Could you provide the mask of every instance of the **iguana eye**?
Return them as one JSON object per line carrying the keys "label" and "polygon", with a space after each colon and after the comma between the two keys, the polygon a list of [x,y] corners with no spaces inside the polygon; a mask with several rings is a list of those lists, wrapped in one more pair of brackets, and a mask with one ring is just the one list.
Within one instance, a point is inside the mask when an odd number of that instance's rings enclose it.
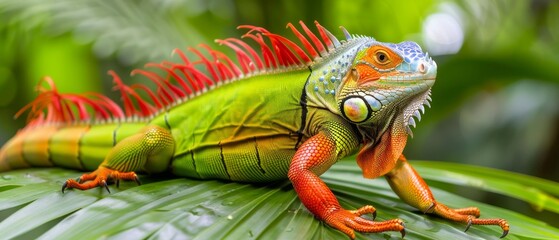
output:
{"label": "iguana eye", "polygon": [[378,64],[385,65],[389,63],[390,63],[389,55],[384,51],[382,50],[377,50],[374,55],[374,59]]}

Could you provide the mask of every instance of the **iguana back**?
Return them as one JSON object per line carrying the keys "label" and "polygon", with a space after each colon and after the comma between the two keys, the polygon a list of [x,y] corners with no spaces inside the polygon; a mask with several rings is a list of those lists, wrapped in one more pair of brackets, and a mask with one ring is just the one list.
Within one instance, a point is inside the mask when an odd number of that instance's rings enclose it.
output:
{"label": "iguana back", "polygon": [[171,165],[173,173],[177,175],[199,178],[216,178],[239,181],[253,182],[285,179],[291,158],[300,144],[310,136],[298,132],[306,123],[302,121],[302,108],[300,101],[305,82],[310,72],[307,68],[302,70],[258,76],[224,85],[217,90],[210,91],[173,108],[154,119],[151,123],[170,129],[176,144],[175,151]]}

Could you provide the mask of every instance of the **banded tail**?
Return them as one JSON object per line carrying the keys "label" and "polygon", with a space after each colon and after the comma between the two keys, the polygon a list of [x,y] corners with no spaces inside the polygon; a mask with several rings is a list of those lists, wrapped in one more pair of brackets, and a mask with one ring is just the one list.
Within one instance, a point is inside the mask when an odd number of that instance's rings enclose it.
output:
{"label": "banded tail", "polygon": [[[124,119],[125,115],[119,106],[111,100],[102,95],[94,93],[87,93],[82,95],[72,94],[63,94],[58,92],[51,78],[45,78],[39,84],[38,90],[39,94],[37,98],[19,111],[16,116],[29,109],[28,122],[26,127],[22,129],[0,149],[0,172],[12,169],[31,167],[47,167],[58,166],[80,170],[93,170],[101,163],[109,150],[120,140],[138,131],[145,123],[132,124],[134,123],[120,124],[118,119]],[[47,88],[41,87],[45,82],[48,86]],[[113,123],[107,122],[111,119],[115,119]]]}
{"label": "banded tail", "polygon": [[95,170],[104,159],[107,154],[114,145],[121,140],[137,132],[145,126],[145,123],[127,124],[112,123],[108,124],[96,125],[80,124],[65,126],[46,125],[23,129],[14,137],[5,144],[0,151],[0,172],[18,168],[39,167],[51,167],[56,166],[79,170],[90,171]]}

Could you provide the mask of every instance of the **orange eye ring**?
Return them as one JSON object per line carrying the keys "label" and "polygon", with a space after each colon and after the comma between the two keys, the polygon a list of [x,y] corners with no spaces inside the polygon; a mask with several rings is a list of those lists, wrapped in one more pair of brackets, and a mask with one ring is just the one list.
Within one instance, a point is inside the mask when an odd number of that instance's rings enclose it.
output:
{"label": "orange eye ring", "polygon": [[386,51],[378,49],[374,54],[373,57],[376,63],[377,63],[380,65],[386,65],[390,63],[391,61],[390,56]]}
{"label": "orange eye ring", "polygon": [[372,65],[373,69],[376,71],[389,71],[398,66],[403,60],[397,53],[392,51],[390,48],[380,45],[374,45],[367,49],[366,55],[359,60],[366,62]]}

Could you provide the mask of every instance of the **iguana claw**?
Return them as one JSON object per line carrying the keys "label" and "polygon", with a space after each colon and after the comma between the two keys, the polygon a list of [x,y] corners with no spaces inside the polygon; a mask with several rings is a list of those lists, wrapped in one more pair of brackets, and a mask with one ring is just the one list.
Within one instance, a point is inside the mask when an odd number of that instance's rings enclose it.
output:
{"label": "iguana claw", "polygon": [[468,219],[467,225],[464,231],[464,232],[468,231],[472,224],[472,219],[470,219],[472,218]]}
{"label": "iguana claw", "polygon": [[101,185],[103,185],[108,192],[109,193],[111,193],[107,183],[105,180],[103,180],[101,181]]}
{"label": "iguana claw", "polygon": [[66,190],[67,185],[67,181],[65,181],[62,186],[61,192],[64,193],[65,188]]}
{"label": "iguana claw", "polygon": [[502,236],[499,238],[503,238],[508,235],[509,230],[504,230]]}
{"label": "iguana claw", "polygon": [[141,184],[141,182],[138,176],[136,174],[134,177],[134,180],[137,184],[139,187]]}

